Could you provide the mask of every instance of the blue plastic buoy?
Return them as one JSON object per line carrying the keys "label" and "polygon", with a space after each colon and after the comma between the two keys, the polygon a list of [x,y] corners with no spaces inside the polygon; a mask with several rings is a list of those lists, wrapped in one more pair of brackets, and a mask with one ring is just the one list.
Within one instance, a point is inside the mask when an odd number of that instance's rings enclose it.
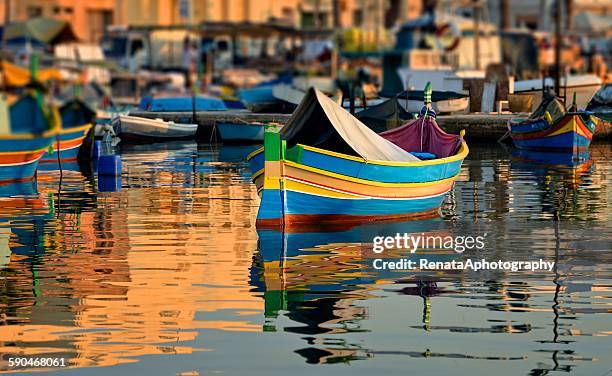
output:
{"label": "blue plastic buoy", "polygon": [[121,176],[121,157],[117,155],[103,155],[99,157],[97,169],[98,169],[98,175]]}

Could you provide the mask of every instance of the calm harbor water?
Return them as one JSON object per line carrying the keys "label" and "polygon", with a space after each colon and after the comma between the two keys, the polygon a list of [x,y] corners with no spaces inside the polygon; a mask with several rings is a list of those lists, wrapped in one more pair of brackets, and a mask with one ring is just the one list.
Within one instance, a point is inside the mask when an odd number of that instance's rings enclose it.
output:
{"label": "calm harbor water", "polygon": [[[441,218],[423,221],[321,229],[289,234],[254,229],[258,201],[244,157],[255,147],[226,147],[177,142],[165,145],[122,146],[123,172],[120,192],[98,192],[98,181],[81,173],[76,165],[65,164],[62,178],[52,165],[39,173],[37,183],[23,183],[1,189],[0,210],[0,371],[9,371],[9,357],[65,357],[67,368],[43,369],[28,367],[19,370],[78,375],[136,374],[159,375],[267,375],[289,372],[293,375],[326,374],[369,375],[373,373],[539,375],[553,374],[608,375],[612,372],[612,259],[611,250],[612,149],[606,144],[594,144],[589,153],[574,160],[538,153],[516,153],[498,146],[472,145],[457,185],[444,204]],[[488,256],[510,260],[546,259],[558,262],[553,272],[394,272],[374,270],[362,244],[375,235],[399,232],[487,235]],[[443,259],[457,256],[439,253],[432,257]]]}

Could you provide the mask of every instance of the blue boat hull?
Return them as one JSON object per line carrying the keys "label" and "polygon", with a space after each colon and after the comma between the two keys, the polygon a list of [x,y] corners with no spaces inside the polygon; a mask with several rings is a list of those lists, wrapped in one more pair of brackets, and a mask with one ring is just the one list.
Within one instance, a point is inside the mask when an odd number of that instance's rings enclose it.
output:
{"label": "blue boat hull", "polygon": [[222,141],[227,142],[262,142],[263,140],[265,128],[263,124],[233,123],[229,122],[217,122],[216,125]]}
{"label": "blue boat hull", "polygon": [[177,97],[159,98],[143,97],[140,104],[140,108],[144,110],[156,112],[189,112],[194,110],[197,111],[224,111],[228,109],[223,100],[217,98],[202,96],[195,97],[195,104],[193,97]]}
{"label": "blue boat hull", "polygon": [[371,219],[375,220],[384,217],[391,219],[391,217],[404,218],[412,217],[417,218],[427,218],[437,216],[438,210],[446,197],[446,193],[430,197],[411,199],[375,199],[371,198],[350,200],[327,197],[287,190],[284,193],[283,200],[277,199],[281,194],[281,190],[268,190],[264,189],[257,218],[258,222],[263,223],[277,221],[280,213],[286,217],[318,218],[340,222],[346,220],[352,222],[366,222]]}
{"label": "blue boat hull", "polygon": [[32,138],[28,135],[23,138],[0,139],[0,182],[8,182],[29,180],[33,178],[40,160],[51,142],[53,136],[48,136]]}

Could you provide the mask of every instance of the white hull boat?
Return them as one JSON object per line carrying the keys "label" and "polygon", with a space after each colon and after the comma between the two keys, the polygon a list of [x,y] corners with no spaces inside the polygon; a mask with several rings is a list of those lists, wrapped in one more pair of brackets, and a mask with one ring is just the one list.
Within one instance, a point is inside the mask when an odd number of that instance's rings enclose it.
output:
{"label": "white hull boat", "polygon": [[[439,114],[458,113],[465,112],[469,106],[469,96],[465,94],[449,91],[434,91],[432,94],[432,107],[435,112]],[[405,91],[397,95],[397,100],[398,102],[404,110],[410,113],[419,113],[423,106],[423,91],[413,90],[411,91]]]}
{"label": "white hull boat", "polygon": [[[565,95],[567,106],[572,102],[574,94],[576,94],[576,103],[579,109],[584,109],[597,91],[600,89],[603,83],[601,79],[594,75],[569,75],[571,76],[561,78],[560,83],[561,86],[559,95]],[[535,79],[533,80],[518,81],[514,83],[514,94],[527,93],[534,94],[534,110],[542,100],[542,79]],[[554,87],[554,80],[549,77],[545,79],[545,87]]]}
{"label": "white hull boat", "polygon": [[122,139],[155,140],[186,139],[191,138],[195,138],[198,127],[198,124],[189,124],[175,123],[171,121],[165,121],[161,119],[153,119],[131,116],[119,116],[118,128],[117,133]]}
{"label": "white hull boat", "polygon": [[[453,113],[464,112],[468,108],[469,104],[469,98],[467,97],[465,98],[460,98],[445,100],[440,100],[432,103],[433,110],[438,114],[445,113]],[[403,108],[408,112],[413,113],[419,113],[423,106],[423,100],[411,100],[399,99],[398,101]]]}

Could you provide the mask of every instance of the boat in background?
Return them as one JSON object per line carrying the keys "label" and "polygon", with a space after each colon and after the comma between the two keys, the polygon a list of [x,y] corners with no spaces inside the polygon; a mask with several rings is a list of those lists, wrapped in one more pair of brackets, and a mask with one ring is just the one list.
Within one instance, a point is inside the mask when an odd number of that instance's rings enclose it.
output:
{"label": "boat in background", "polygon": [[224,103],[227,109],[234,110],[243,110],[247,108],[236,94],[235,90],[229,86],[221,85],[212,85],[214,86],[209,86],[207,92],[217,98],[221,99]]}
{"label": "boat in background", "polygon": [[546,93],[540,105],[529,118],[514,118],[509,121],[508,125],[511,137],[515,146],[522,149],[568,151],[573,152],[585,150],[589,147],[598,121],[591,113],[584,111],[566,111],[563,105],[551,93]]}
{"label": "boat in background", "polygon": [[273,94],[273,86],[281,84],[289,84],[292,79],[292,75],[281,75],[278,79],[263,82],[253,87],[238,90],[237,95],[246,107],[253,112],[277,112],[281,110],[282,104]]}
{"label": "boat in background", "polygon": [[85,103],[77,99],[73,99],[62,106],[59,111],[61,119],[60,125],[55,139],[52,143],[50,149],[43,157],[40,163],[55,162],[59,159],[69,161],[76,161],[79,153],[80,148],[88,133],[94,124],[96,113]]}
{"label": "boat in background", "polygon": [[[454,113],[466,111],[469,105],[469,95],[451,91],[432,91],[432,108],[437,113]],[[422,100],[424,93],[422,90],[411,90],[407,91],[403,91],[397,95],[398,101],[403,108],[408,112],[413,113],[418,113],[422,107]]]}
{"label": "boat in background", "polygon": [[263,142],[265,125],[261,123],[231,122],[222,121],[214,123],[219,133],[221,140],[225,143],[246,143]]}
{"label": "boat in background", "polygon": [[246,89],[242,89],[238,91],[238,96],[246,107],[251,111],[256,113],[269,112],[276,112],[280,106],[280,102],[274,97],[273,92],[274,84],[270,84]]}
{"label": "boat in background", "polygon": [[248,158],[261,199],[257,220],[258,227],[293,227],[315,222],[364,222],[378,220],[414,219],[436,216],[447,192],[451,190],[459,173],[462,162],[468,153],[468,148],[461,135],[448,135],[436,125],[430,106],[424,116],[396,129],[378,135],[318,90],[311,88],[286,125],[279,130],[265,130],[264,148],[252,153]]}
{"label": "boat in background", "polygon": [[9,108],[4,97],[0,98],[0,183],[8,183],[18,181],[26,181],[34,178],[40,160],[48,149],[56,135],[59,122],[59,114],[55,116],[55,123],[50,120],[53,116],[51,108],[47,114],[41,105],[41,100],[37,94],[28,91]]}
{"label": "boat in background", "polygon": [[289,84],[281,84],[275,85],[272,89],[272,91],[274,98],[282,103],[284,108],[288,108],[292,110],[296,108],[297,106],[302,100],[304,98],[305,92],[302,91],[295,88]]}
{"label": "boat in background", "polygon": [[[561,77],[560,88],[560,94],[564,94],[566,98],[571,98],[575,96],[575,102],[578,108],[585,108],[593,96],[601,87],[603,82],[600,78],[594,75],[572,75]],[[514,93],[517,94],[529,93],[534,95],[534,103],[539,103],[546,98],[542,95],[543,90],[542,86],[544,81],[545,87],[554,87],[554,82],[553,78],[548,77],[544,79],[538,79],[518,81],[514,82]]]}
{"label": "boat in background", "polygon": [[122,115],[118,117],[118,121],[115,127],[115,132],[123,139],[138,141],[158,141],[184,139],[188,139],[195,138],[198,128],[198,124],[189,124],[175,123],[171,121],[165,121],[161,119],[152,119],[133,116],[126,116]]}
{"label": "boat in background", "polygon": [[406,111],[401,105],[397,97],[393,97],[379,104],[367,108],[356,113],[355,116],[366,125],[377,133],[383,132],[398,127],[415,118],[412,114]]}
{"label": "boat in background", "polygon": [[302,102],[308,90],[312,88],[324,93],[329,96],[335,95],[338,97],[338,101],[341,101],[341,95],[337,95],[338,90],[334,79],[330,77],[295,77],[291,84],[281,84],[275,85],[272,89],[273,96],[284,104],[286,108],[294,109]]}
{"label": "boat in background", "polygon": [[191,96],[179,96],[159,97],[155,98],[148,96],[143,97],[140,102],[139,108],[146,111],[159,112],[181,112],[202,111],[226,111],[227,107],[221,99],[203,95]]}

